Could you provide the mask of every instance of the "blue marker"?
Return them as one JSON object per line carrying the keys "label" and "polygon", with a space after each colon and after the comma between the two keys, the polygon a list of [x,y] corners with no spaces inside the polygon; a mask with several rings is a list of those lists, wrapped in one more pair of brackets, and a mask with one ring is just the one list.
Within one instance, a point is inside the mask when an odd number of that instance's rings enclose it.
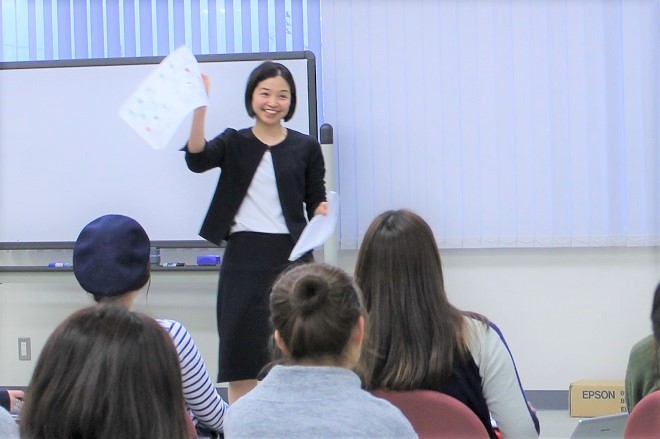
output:
{"label": "blue marker", "polygon": [[62,268],[66,267],[70,267],[72,266],[68,263],[64,262],[51,262],[47,265],[50,267]]}

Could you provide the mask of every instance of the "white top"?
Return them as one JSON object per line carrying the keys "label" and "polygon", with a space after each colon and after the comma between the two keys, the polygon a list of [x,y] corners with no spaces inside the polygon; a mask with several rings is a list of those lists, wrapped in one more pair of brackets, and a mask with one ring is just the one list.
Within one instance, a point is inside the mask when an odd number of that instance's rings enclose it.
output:
{"label": "white top", "polygon": [[493,326],[487,326],[473,318],[465,318],[471,330],[469,348],[472,356],[479,369],[482,391],[491,415],[505,438],[538,438],[539,434],[536,429],[520,384],[514,362],[506,344],[500,332]]}
{"label": "white top", "polygon": [[19,439],[19,428],[11,414],[4,409],[4,407],[0,407],[0,437],[8,439]]}
{"label": "white top", "polygon": [[230,233],[244,231],[279,234],[289,234],[281,207],[272,158],[270,151],[266,151],[263,156],[234,220],[236,224],[232,226]]}

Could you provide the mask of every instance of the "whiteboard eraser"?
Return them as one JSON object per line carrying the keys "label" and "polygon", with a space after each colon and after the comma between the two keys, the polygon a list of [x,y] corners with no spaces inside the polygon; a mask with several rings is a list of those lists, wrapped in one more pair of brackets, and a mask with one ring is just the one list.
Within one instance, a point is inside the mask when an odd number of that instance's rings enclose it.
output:
{"label": "whiteboard eraser", "polygon": [[218,265],[221,261],[221,259],[219,255],[201,255],[197,257],[197,265]]}

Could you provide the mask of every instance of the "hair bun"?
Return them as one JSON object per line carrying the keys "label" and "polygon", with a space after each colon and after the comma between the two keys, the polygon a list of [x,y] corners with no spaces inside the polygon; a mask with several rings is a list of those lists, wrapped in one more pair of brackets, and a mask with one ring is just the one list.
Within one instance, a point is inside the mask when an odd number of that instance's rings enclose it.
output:
{"label": "hair bun", "polygon": [[292,305],[297,308],[303,317],[311,315],[325,304],[328,299],[329,287],[326,281],[317,276],[307,275],[297,280],[293,286],[292,293]]}

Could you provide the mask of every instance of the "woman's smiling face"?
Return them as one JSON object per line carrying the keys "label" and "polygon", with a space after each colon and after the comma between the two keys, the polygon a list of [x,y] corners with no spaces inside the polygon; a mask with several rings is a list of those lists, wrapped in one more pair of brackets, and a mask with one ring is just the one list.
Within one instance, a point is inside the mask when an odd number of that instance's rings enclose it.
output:
{"label": "woman's smiling face", "polygon": [[291,93],[290,88],[286,80],[281,76],[275,76],[264,80],[257,84],[252,97],[252,108],[258,121],[266,125],[273,125],[280,124],[282,119],[288,114],[291,103]]}

